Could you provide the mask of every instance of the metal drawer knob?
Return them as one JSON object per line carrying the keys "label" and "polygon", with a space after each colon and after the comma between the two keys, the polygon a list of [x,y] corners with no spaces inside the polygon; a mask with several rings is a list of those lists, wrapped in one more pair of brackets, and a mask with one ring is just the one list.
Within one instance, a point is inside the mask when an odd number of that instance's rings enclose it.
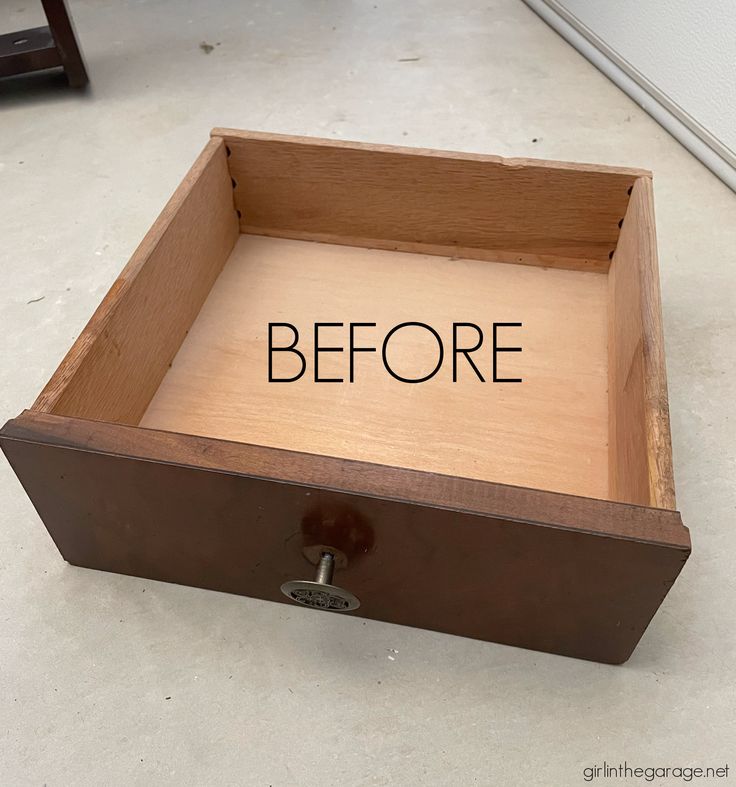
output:
{"label": "metal drawer knob", "polygon": [[305,606],[320,609],[342,612],[357,609],[360,605],[359,599],[348,591],[331,584],[335,566],[335,556],[329,552],[323,552],[318,565],[314,581],[304,580],[293,580],[285,582],[281,587],[281,591],[289,598]]}

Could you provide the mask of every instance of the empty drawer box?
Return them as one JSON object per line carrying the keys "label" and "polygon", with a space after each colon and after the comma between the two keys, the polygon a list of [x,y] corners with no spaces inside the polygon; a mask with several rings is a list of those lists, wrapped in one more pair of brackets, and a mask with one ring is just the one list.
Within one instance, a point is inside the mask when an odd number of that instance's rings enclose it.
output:
{"label": "empty drawer box", "polygon": [[64,558],[72,564],[291,603],[343,610],[366,617],[615,664],[628,658],[688,557],[690,541],[675,504],[650,173],[638,170],[421,150],[218,129],[35,403],[1,430],[2,447]]}

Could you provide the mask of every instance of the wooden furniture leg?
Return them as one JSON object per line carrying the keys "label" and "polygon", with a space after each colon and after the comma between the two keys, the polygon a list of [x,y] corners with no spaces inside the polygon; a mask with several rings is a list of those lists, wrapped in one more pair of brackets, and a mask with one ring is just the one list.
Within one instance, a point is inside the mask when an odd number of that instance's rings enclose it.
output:
{"label": "wooden furniture leg", "polygon": [[78,88],[84,87],[89,81],[83,58],[77,42],[71,18],[66,7],[64,0],[41,0],[49,25],[0,35],[0,77],[8,76],[57,67],[63,68],[70,86]]}

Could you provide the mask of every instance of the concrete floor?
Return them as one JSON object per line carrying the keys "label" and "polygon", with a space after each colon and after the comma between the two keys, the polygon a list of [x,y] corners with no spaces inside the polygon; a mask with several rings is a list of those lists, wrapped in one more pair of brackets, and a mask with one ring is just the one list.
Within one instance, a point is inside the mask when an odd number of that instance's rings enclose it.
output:
{"label": "concrete floor", "polygon": [[[216,125],[512,155],[642,166],[654,170],[678,501],[692,534],[695,553],[629,663],[610,667],[426,632],[65,566],[5,461],[0,463],[0,777],[2,785],[137,784],[370,785],[570,785],[583,783],[583,768],[603,761],[647,765],[723,765],[736,751],[735,515],[736,419],[732,418],[736,364],[736,197],[625,96],[516,0],[405,3],[279,0],[268,2],[71,0],[94,88],[80,96],[47,79],[0,85],[0,254],[2,258],[0,357],[0,420],[13,416],[31,403]],[[0,29],[13,30],[40,22],[35,3],[14,0],[0,10]]]}

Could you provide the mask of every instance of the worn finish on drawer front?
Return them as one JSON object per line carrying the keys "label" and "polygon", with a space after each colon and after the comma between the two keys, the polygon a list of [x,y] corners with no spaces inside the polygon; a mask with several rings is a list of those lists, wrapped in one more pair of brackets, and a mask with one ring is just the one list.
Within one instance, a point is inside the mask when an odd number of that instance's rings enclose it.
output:
{"label": "worn finish on drawer front", "polygon": [[[287,579],[311,576],[313,568],[303,555],[303,547],[322,540],[348,553],[349,565],[335,580],[360,598],[362,616],[616,664],[627,659],[687,558],[690,544],[678,514],[592,500],[578,510],[576,498],[418,472],[326,459],[317,468],[307,455],[148,431],[138,438],[134,429],[26,413],[5,427],[2,446],[65,559],[73,564],[246,595],[283,603],[279,587]],[[547,523],[516,518],[523,512],[547,516]],[[364,531],[360,539],[352,537],[357,522]]]}

